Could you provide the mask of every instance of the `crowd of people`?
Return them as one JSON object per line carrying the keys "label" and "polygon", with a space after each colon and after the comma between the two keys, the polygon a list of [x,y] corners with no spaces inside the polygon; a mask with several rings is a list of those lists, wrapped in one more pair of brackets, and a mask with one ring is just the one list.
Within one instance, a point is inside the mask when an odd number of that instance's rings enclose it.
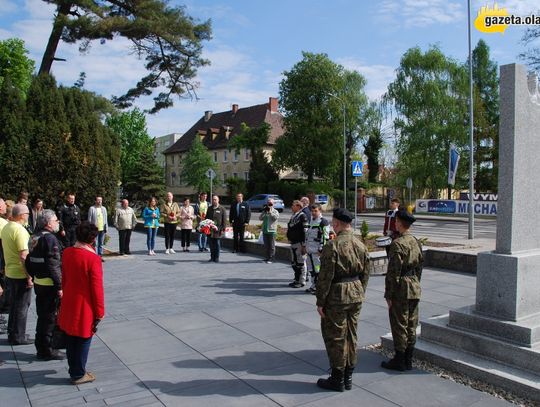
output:
{"label": "crowd of people", "polygon": [[[95,380],[95,375],[86,370],[86,362],[92,337],[105,314],[103,288],[103,255],[108,226],[108,214],[101,196],[96,197],[84,221],[74,195],[70,193],[56,211],[45,209],[42,200],[37,199],[29,206],[27,193],[22,193],[16,203],[0,199],[0,268],[3,272],[3,282],[0,288],[0,304],[9,314],[7,326],[8,341],[11,346],[35,344],[37,360],[67,359],[72,383],[81,384]],[[356,335],[359,316],[369,277],[369,253],[361,239],[354,235],[351,225],[354,216],[342,207],[334,210],[331,222],[324,217],[320,204],[311,204],[308,197],[292,202],[292,215],[288,221],[286,235],[290,249],[293,280],[288,284],[292,288],[302,288],[311,280],[306,292],[316,295],[317,310],[321,317],[321,329],[332,370],[329,379],[320,379],[316,384],[326,389],[341,391],[351,388],[352,373],[356,363]],[[190,252],[192,231],[196,229],[199,252],[210,251],[210,262],[219,262],[222,238],[228,221],[233,230],[233,254],[246,252],[244,236],[251,219],[251,209],[239,192],[228,213],[215,194],[208,203],[206,193],[200,193],[194,205],[185,197],[181,205],[174,201],[173,193],[169,192],[160,206],[156,197],[151,197],[142,211],[142,222],[146,231],[148,256],[155,256],[156,233],[163,224],[165,239],[164,255],[176,254],[174,247],[176,231],[180,228],[182,252]],[[399,200],[393,200],[385,218],[384,235],[390,235],[392,242],[387,251],[389,260],[384,296],[387,302],[395,349],[395,356],[381,367],[401,371],[412,368],[412,358],[418,321],[418,306],[423,258],[421,244],[408,232],[415,218],[405,210],[399,208]],[[266,264],[275,261],[276,238],[280,214],[274,207],[273,199],[269,198],[259,217]],[[131,234],[138,222],[135,212],[125,198],[115,210],[111,220],[118,233],[120,255],[129,256]],[[35,339],[25,334],[32,287],[34,289],[37,318]],[[57,346],[55,336],[59,331],[65,345]],[[66,353],[58,351],[65,347]]]}

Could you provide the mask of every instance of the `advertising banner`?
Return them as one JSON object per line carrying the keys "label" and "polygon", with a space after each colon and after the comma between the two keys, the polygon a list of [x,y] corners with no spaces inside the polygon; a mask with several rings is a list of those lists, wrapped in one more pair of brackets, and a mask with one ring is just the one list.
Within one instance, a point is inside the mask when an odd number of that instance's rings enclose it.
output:
{"label": "advertising banner", "polygon": [[[416,213],[453,214],[465,215],[469,213],[469,209],[470,205],[468,201],[462,200],[445,200],[423,199],[418,199],[416,202]],[[479,202],[475,202],[474,207],[474,213],[477,215],[496,216],[497,212],[497,201],[481,201]]]}

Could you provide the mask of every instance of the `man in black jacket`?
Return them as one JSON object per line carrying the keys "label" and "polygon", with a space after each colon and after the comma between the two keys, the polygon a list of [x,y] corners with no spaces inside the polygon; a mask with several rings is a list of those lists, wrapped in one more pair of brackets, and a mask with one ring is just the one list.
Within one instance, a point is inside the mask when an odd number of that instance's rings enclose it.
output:
{"label": "man in black jacket", "polygon": [[249,224],[251,216],[251,211],[249,205],[245,202],[243,202],[243,194],[239,192],[236,196],[236,202],[231,205],[229,215],[229,221],[233,228],[233,253],[240,252],[245,253],[244,237],[245,227]]}
{"label": "man in black jacket", "polygon": [[37,353],[37,358],[41,360],[64,360],[64,354],[51,348],[51,340],[56,321],[56,314],[58,302],[62,296],[61,277],[61,246],[55,234],[59,229],[59,221],[54,211],[46,209],[38,220],[36,231],[30,240],[29,253],[25,262],[27,270],[34,278],[34,288],[36,296],[36,306],[37,320],[35,342]]}
{"label": "man in black jacket", "polygon": [[213,221],[217,229],[210,232],[209,239],[210,253],[211,255],[210,262],[219,262],[220,251],[221,247],[221,237],[226,225],[226,211],[224,207],[220,205],[219,200],[219,196],[213,194],[212,199],[212,205],[208,209],[206,218]]}
{"label": "man in black jacket", "polygon": [[287,236],[290,243],[291,255],[291,262],[294,273],[294,281],[289,284],[290,287],[295,288],[299,288],[305,286],[306,278],[306,270],[305,263],[307,251],[306,250],[306,233],[309,227],[309,222],[307,216],[302,210],[303,206],[301,202],[295,199],[292,204],[292,208],[293,214],[288,223]]}
{"label": "man in black jacket", "polygon": [[61,233],[62,236],[65,237],[65,247],[69,247],[74,245],[76,241],[76,236],[75,231],[77,227],[81,222],[81,212],[79,207],[75,203],[75,194],[68,194],[66,204],[62,205],[59,209],[58,214],[58,218],[63,229]]}

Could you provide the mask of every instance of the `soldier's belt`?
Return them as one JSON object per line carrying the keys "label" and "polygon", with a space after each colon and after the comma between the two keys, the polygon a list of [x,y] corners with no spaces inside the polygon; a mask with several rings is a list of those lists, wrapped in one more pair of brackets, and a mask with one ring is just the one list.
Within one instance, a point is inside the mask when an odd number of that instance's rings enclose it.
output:
{"label": "soldier's belt", "polygon": [[332,280],[332,284],[339,283],[348,282],[352,282],[360,280],[360,276],[358,275],[354,276],[340,277],[336,277]]}
{"label": "soldier's belt", "polygon": [[410,269],[412,270],[407,270],[401,273],[401,277],[411,277],[416,275],[416,269]]}

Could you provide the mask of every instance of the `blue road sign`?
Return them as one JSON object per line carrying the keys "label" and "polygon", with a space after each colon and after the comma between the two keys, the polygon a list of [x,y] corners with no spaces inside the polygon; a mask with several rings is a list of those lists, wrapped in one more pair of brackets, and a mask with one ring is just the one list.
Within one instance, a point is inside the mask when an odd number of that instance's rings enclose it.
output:
{"label": "blue road sign", "polygon": [[352,164],[352,175],[355,177],[361,177],[363,174],[363,165],[362,161],[353,161]]}

